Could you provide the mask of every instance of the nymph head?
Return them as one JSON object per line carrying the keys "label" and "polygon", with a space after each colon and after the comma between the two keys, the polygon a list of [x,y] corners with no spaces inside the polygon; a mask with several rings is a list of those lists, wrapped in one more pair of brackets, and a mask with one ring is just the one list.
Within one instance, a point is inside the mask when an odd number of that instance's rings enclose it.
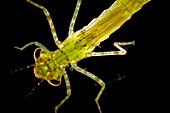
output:
{"label": "nymph head", "polygon": [[[61,80],[63,73],[63,68],[55,63],[54,56],[53,58],[54,54],[55,53],[48,51],[50,50],[44,50],[40,48],[37,48],[36,50],[35,48],[34,55],[35,62],[34,69],[34,73],[37,78],[43,79],[48,81],[51,85],[55,86],[59,86],[61,84]],[[39,50],[39,55],[37,58],[36,56],[37,50]],[[54,80],[58,82],[58,83],[55,84],[51,82]]]}

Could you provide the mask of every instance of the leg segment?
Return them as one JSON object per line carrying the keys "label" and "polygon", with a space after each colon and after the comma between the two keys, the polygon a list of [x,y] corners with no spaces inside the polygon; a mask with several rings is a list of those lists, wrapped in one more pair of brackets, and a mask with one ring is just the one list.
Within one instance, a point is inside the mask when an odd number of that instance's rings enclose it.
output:
{"label": "leg segment", "polygon": [[73,31],[75,23],[79,10],[82,0],[77,0],[77,2],[75,10],[70,24],[69,29],[69,33],[68,34],[69,36],[75,32]]}
{"label": "leg segment", "polygon": [[93,74],[77,66],[77,65],[73,60],[71,64],[74,69],[79,72],[89,77],[94,80],[102,86],[102,87],[99,92],[95,99],[95,101],[99,110],[100,113],[102,113],[100,106],[98,102],[98,101],[100,97],[103,92],[103,91],[105,88],[105,83],[99,78]]}
{"label": "leg segment", "polygon": [[70,97],[71,93],[71,88],[69,79],[67,74],[65,70],[64,71],[64,75],[63,75],[65,80],[66,88],[66,92],[67,94],[65,98],[56,106],[55,107],[55,113],[57,113],[58,108]]}
{"label": "leg segment", "polygon": [[45,46],[38,42],[31,42],[27,44],[20,48],[15,46],[14,48],[21,50],[23,50],[29,46],[31,45],[35,45],[42,49],[47,50],[48,50]]}
{"label": "leg segment", "polygon": [[39,8],[42,9],[48,21],[51,31],[52,35],[53,35],[53,39],[54,39],[56,45],[60,48],[62,47],[62,45],[60,41],[58,39],[55,29],[52,19],[50,15],[50,14],[46,8],[30,0],[26,0],[26,1]]}
{"label": "leg segment", "polygon": [[135,42],[134,41],[132,42],[115,42],[114,45],[116,47],[120,50],[119,51],[115,51],[105,52],[92,52],[88,54],[87,53],[87,57],[96,56],[102,56],[115,55],[125,55],[127,52],[125,49],[120,46],[131,45],[133,44],[134,46]]}

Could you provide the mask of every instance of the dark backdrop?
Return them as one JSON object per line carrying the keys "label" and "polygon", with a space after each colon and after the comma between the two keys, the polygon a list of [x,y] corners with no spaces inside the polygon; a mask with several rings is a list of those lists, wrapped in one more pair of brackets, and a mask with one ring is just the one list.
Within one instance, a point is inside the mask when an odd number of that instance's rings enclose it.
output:
{"label": "dark backdrop", "polygon": [[[103,113],[119,113],[123,111],[132,112],[144,111],[148,108],[150,108],[150,104],[155,99],[150,98],[151,94],[149,92],[154,89],[149,78],[154,78],[154,75],[151,70],[154,61],[152,55],[154,42],[153,35],[157,32],[154,26],[156,22],[152,20],[156,17],[158,11],[152,2],[151,2],[143,6],[143,8],[133,15],[131,19],[126,22],[123,26],[110,36],[110,38],[100,44],[101,48],[97,47],[94,51],[105,51],[118,50],[113,46],[113,42],[118,41],[129,41],[136,40],[136,46],[129,46],[125,47],[128,53],[124,56],[114,56],[96,57],[85,59],[79,62],[78,65],[96,75],[104,81],[107,85],[99,101]],[[6,95],[4,98],[7,105],[7,112],[36,113],[54,113],[54,107],[66,96],[64,80],[59,87],[54,87],[50,85],[45,81],[41,85],[37,87],[37,83],[41,81],[33,75],[33,68],[26,69],[12,73],[13,70],[19,70],[21,68],[34,63],[33,52],[36,46],[31,46],[23,51],[20,51],[13,48],[15,45],[20,47],[29,42],[33,41],[37,41],[46,46],[49,50],[53,51],[57,49],[52,37],[49,26],[43,11],[26,2],[25,0],[16,0],[8,3],[8,11],[6,18],[8,27],[6,36],[8,36],[6,45],[9,49],[7,53],[8,69],[9,73],[7,77],[8,84],[4,85],[5,89],[4,91]],[[74,70],[72,72],[69,68],[66,69],[71,83],[72,93],[71,97],[59,108],[58,113],[66,113],[70,112],[75,113],[98,113],[98,110],[94,100],[100,88],[94,81],[78,72]],[[34,1],[46,7],[50,13],[52,18],[60,41],[64,41],[68,35],[68,29],[76,3],[76,0],[36,0]],[[101,12],[109,7],[113,2],[113,0],[83,0],[75,26],[75,32],[89,23],[92,19],[97,17]],[[125,76],[121,81],[117,78]],[[35,91],[31,90],[36,87]]]}

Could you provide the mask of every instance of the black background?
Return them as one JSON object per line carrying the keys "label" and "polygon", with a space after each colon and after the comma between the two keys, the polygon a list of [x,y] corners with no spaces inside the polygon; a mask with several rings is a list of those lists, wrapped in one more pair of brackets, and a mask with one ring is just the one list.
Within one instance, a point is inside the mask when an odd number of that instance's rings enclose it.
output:
{"label": "black background", "polygon": [[[125,47],[128,53],[124,56],[115,56],[95,57],[82,60],[77,64],[81,67],[84,68],[101,78],[105,83],[112,82],[107,85],[99,101],[103,113],[119,113],[123,111],[132,112],[144,111],[149,108],[151,103],[155,100],[152,96],[152,91],[155,87],[152,83],[155,76],[153,72],[157,69],[151,69],[155,62],[153,58],[156,54],[153,49],[156,48],[154,41],[156,39],[154,36],[158,31],[155,25],[160,25],[155,21],[158,11],[153,2],[150,2],[145,5],[136,13],[123,26],[110,36],[111,37],[100,44],[101,48],[97,47],[94,51],[105,51],[118,50],[113,46],[113,42],[130,41],[135,40],[136,44],[135,46],[129,46]],[[36,78],[33,73],[33,68],[26,69],[19,71],[21,68],[34,63],[33,52],[36,46],[31,46],[23,51],[16,50],[13,46],[18,46],[20,47],[29,42],[37,41],[46,46],[49,50],[53,51],[57,49],[52,37],[49,26],[43,11],[26,2],[25,0],[17,0],[10,2],[5,18],[8,27],[6,29],[7,42],[3,44],[10,50],[5,51],[8,60],[8,70],[4,92],[6,96],[4,98],[7,106],[6,113],[10,112],[27,113],[54,113],[54,107],[66,96],[64,80],[59,87],[53,87],[45,81],[38,88],[37,85],[40,80]],[[98,113],[98,110],[94,100],[100,88],[93,80],[73,70],[66,69],[71,83],[72,93],[71,97],[59,108],[58,113],[66,113],[70,112],[75,113],[90,113],[88,112]],[[68,35],[68,29],[76,3],[76,0],[35,0],[35,2],[41,4],[49,10],[52,18],[60,41],[64,41]],[[113,2],[113,0],[83,0],[75,26],[74,31],[77,31],[89,23],[92,19],[97,17],[101,12],[109,7]],[[121,76],[126,76],[126,78],[121,81],[117,80],[119,74]],[[15,70],[19,70],[14,73],[11,72]],[[35,91],[31,90],[36,87]]]}

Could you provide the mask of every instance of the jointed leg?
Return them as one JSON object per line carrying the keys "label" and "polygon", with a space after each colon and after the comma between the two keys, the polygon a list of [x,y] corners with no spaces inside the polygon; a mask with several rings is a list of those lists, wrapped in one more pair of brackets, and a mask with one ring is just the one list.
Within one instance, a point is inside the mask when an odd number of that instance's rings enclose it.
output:
{"label": "jointed leg", "polygon": [[58,108],[70,97],[71,93],[71,88],[69,79],[67,74],[65,70],[64,72],[64,76],[63,74],[65,80],[66,88],[66,92],[67,94],[65,98],[56,106],[55,107],[55,113],[57,113]]}
{"label": "jointed leg", "polygon": [[35,45],[42,49],[47,50],[48,50],[45,46],[38,42],[31,42],[27,44],[20,48],[15,46],[14,48],[21,50],[23,50],[29,46],[31,45]]}
{"label": "jointed leg", "polygon": [[96,56],[102,56],[115,55],[124,55],[128,52],[123,48],[121,46],[130,45],[134,44],[133,45],[136,43],[133,41],[131,42],[115,42],[114,45],[116,47],[120,50],[119,51],[115,51],[105,52],[92,52],[88,54],[87,53],[87,57]]}
{"label": "jointed leg", "polygon": [[61,48],[62,46],[61,42],[59,41],[57,36],[53,22],[51,17],[50,14],[46,8],[30,0],[26,0],[26,1],[39,8],[42,9],[48,21],[52,34],[55,42],[58,47]]}
{"label": "jointed leg", "polygon": [[75,23],[79,10],[82,0],[77,0],[77,2],[75,10],[70,24],[69,29],[69,33],[68,34],[69,36],[75,32],[73,31]]}
{"label": "jointed leg", "polygon": [[98,102],[98,101],[100,97],[103,92],[103,91],[105,88],[105,83],[99,78],[93,74],[77,66],[77,65],[73,60],[71,64],[74,69],[79,72],[89,77],[94,80],[102,86],[102,87],[99,92],[95,99],[95,101],[99,110],[100,113],[102,113],[100,106]]}

